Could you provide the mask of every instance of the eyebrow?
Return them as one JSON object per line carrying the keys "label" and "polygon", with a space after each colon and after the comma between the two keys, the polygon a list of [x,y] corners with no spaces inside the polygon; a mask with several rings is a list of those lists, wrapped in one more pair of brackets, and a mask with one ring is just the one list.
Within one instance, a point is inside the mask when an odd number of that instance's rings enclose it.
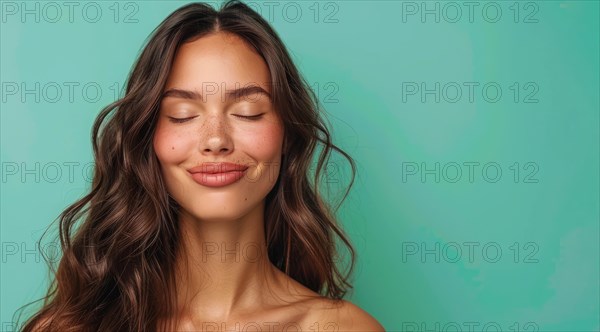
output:
{"label": "eyebrow", "polygon": [[[225,101],[234,100],[238,100],[239,98],[254,94],[262,94],[268,97],[272,101],[271,95],[267,91],[261,87],[257,85],[250,85],[248,86],[231,90],[226,90],[225,95]],[[203,96],[199,92],[195,91],[173,88],[168,90],[163,93],[161,99],[168,97],[183,98],[181,99],[199,100],[204,101]]]}

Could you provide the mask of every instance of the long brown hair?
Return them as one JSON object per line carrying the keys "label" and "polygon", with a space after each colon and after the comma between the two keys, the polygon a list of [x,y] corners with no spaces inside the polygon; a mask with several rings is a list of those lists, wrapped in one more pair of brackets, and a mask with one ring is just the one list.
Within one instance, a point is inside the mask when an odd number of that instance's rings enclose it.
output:
{"label": "long brown hair", "polygon": [[[54,277],[44,301],[43,307],[24,324],[23,331],[31,331],[42,323],[44,331],[153,331],[158,326],[160,317],[169,317],[174,312],[175,260],[178,241],[178,204],[168,194],[152,144],[161,96],[177,50],[182,44],[219,31],[236,34],[242,38],[262,56],[270,71],[274,107],[282,117],[285,128],[285,141],[280,174],[276,184],[265,199],[265,235],[270,262],[289,276],[324,297],[340,301],[351,286],[349,279],[354,266],[355,252],[336,220],[335,214],[354,182],[355,164],[352,158],[333,143],[318,99],[298,71],[279,36],[262,17],[240,1],[227,1],[218,11],[203,3],[188,4],[174,11],[155,29],[128,76],[125,94],[122,98],[102,109],[93,126],[92,137],[95,165],[90,192],[60,214],[59,231],[62,255],[57,270],[50,264]],[[352,169],[350,182],[339,204],[334,208],[324,200],[319,184],[333,149],[346,158]],[[339,238],[350,255],[345,273],[337,267],[339,255],[335,240]],[[310,165],[319,145],[318,161],[312,178]]]}

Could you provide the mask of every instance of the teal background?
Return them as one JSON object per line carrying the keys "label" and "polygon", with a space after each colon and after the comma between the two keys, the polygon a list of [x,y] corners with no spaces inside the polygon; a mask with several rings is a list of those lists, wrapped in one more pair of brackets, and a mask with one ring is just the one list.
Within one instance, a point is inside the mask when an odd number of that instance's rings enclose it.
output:
{"label": "teal background", "polygon": [[[359,253],[354,279],[355,288],[348,298],[378,319],[390,331],[464,331],[500,328],[505,331],[600,331],[599,314],[599,3],[595,1],[552,1],[518,2],[519,15],[515,17],[515,1],[479,2],[470,23],[464,2],[456,2],[464,11],[456,23],[446,22],[454,16],[446,2],[440,2],[440,23],[432,16],[408,15],[409,1],[350,1],[328,2],[298,1],[302,13],[295,24],[293,7],[286,16],[279,1],[271,16],[266,5],[258,5],[285,42],[306,79],[313,84],[330,116],[335,141],[357,160],[358,180],[339,214]],[[56,23],[47,22],[57,16],[50,6],[37,23],[34,16],[8,15],[6,1],[2,1],[0,74],[2,83],[1,126],[1,316],[2,330],[11,330],[11,317],[18,307],[45,294],[48,281],[46,265],[35,249],[44,228],[89,187],[85,165],[92,161],[90,132],[93,120],[102,107],[113,101],[146,37],[168,14],[186,2],[156,1],[120,2],[118,17],[113,2],[95,2],[103,10],[98,23],[88,23],[82,15],[80,2],[70,23],[65,6]],[[412,82],[432,90],[436,81],[448,88],[437,103],[434,95],[407,95],[405,89]],[[481,87],[491,81],[502,88],[501,98],[493,103],[482,98]],[[13,82],[31,89],[40,82],[39,103],[33,95],[9,94]],[[82,97],[83,85],[102,87],[98,101]],[[478,82],[473,102],[468,101],[466,82]],[[345,165],[336,163],[330,176],[343,179]],[[462,87],[462,97],[456,102],[447,102],[454,97],[453,82]],[[503,11],[497,23],[487,22],[492,16],[496,4]],[[479,163],[470,182],[466,162]],[[51,81],[62,87],[62,96],[52,103],[55,93]],[[78,83],[71,101],[65,82]],[[487,169],[488,179],[481,175],[483,165],[497,165]],[[517,102],[511,86],[519,82]],[[72,179],[68,174],[68,162],[74,163]],[[490,9],[484,18],[480,9],[487,4]],[[455,183],[456,165],[463,174]],[[497,168],[503,172],[494,183]],[[433,9],[436,2],[425,2]],[[95,97],[91,87],[87,96]]]}

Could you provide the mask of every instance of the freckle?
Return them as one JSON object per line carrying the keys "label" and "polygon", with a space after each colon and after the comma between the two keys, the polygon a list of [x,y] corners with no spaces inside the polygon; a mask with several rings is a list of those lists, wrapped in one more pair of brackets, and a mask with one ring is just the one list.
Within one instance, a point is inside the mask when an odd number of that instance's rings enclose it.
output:
{"label": "freckle", "polygon": [[244,200],[247,201],[247,197],[246,196]]}
{"label": "freckle", "polygon": [[174,150],[174,146],[172,146],[172,150]]}

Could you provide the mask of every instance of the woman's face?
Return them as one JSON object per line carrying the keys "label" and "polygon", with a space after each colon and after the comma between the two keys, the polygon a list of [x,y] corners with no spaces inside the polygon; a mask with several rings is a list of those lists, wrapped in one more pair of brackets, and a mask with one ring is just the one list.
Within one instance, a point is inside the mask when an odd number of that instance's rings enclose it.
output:
{"label": "woman's face", "polygon": [[[219,33],[210,35],[182,45],[177,52],[163,95],[153,143],[169,193],[180,205],[184,211],[201,220],[224,220],[240,218],[261,202],[273,187],[279,175],[284,132],[282,123],[270,99],[271,87],[269,70],[263,59],[234,34]],[[196,171],[227,171],[216,163],[223,162],[233,163],[249,166],[244,172],[236,172],[216,174],[200,173],[192,174]],[[248,95],[233,95],[234,90],[250,87]],[[230,184],[224,180],[238,180]]]}

